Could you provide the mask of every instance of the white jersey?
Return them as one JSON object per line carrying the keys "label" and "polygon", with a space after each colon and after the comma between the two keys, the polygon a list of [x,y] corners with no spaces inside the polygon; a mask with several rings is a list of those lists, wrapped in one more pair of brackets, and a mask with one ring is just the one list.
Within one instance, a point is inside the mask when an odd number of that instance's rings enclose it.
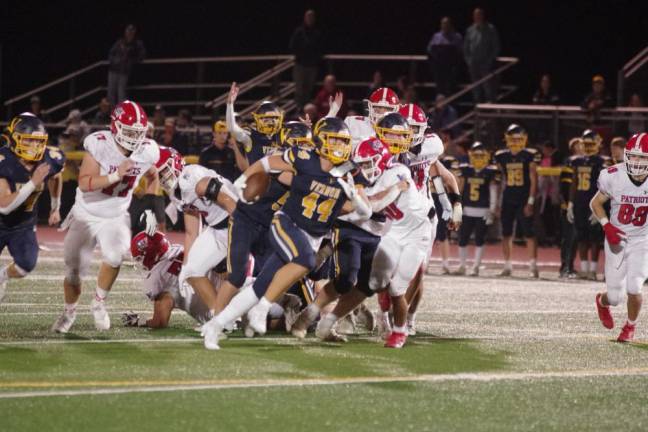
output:
{"label": "white jersey", "polygon": [[133,190],[139,182],[143,174],[147,172],[159,159],[159,148],[155,141],[147,139],[134,152],[127,156],[121,152],[111,133],[107,131],[97,131],[87,136],[83,144],[85,149],[97,162],[100,166],[100,175],[107,175],[116,171],[119,165],[126,159],[130,159],[135,163],[132,167],[120,181],[102,189],[84,192],[77,188],[75,206],[95,217],[108,219],[117,217],[127,213],[132,197]]}
{"label": "white jersey", "polygon": [[368,117],[360,116],[347,116],[344,121],[349,129],[352,139],[352,146],[354,150],[360,143],[369,138],[377,136],[375,130],[371,122]]}
{"label": "white jersey", "polygon": [[648,236],[648,182],[644,181],[641,185],[635,184],[630,178],[624,163],[620,163],[601,171],[598,180],[598,190],[610,198],[611,209],[609,221],[615,226],[624,231],[629,241],[642,239]]}
{"label": "white jersey", "polygon": [[435,134],[428,134],[425,137],[418,154],[408,153],[404,159],[410,169],[413,180],[422,199],[427,200],[430,208],[434,206],[431,193],[429,186],[430,182],[430,166],[436,162],[444,151],[443,143],[439,137]]}
{"label": "white jersey", "polygon": [[409,182],[409,188],[401,193],[397,199],[384,210],[385,215],[392,220],[391,227],[388,234],[399,238],[403,238],[416,231],[424,224],[429,224],[428,214],[431,207],[431,200],[427,199],[422,199],[421,193],[413,179],[410,170],[403,164],[398,163],[393,165],[391,169],[387,170],[381,177],[385,177],[383,183],[386,188],[403,180]]}
{"label": "white jersey", "polygon": [[229,216],[226,210],[221,207],[217,204],[205,199],[198,197],[195,190],[196,184],[202,179],[206,177],[217,178],[223,183],[221,190],[231,197],[234,201],[238,200],[235,190],[231,182],[218,174],[214,171],[199,165],[189,165],[184,168],[177,184],[181,193],[181,201],[177,204],[181,212],[187,209],[197,210],[201,214],[208,226],[213,226],[221,222]]}
{"label": "white jersey", "polygon": [[[188,294],[184,297],[179,288],[179,275],[182,269],[183,257],[183,247],[179,245],[173,245],[165,255],[147,274],[143,284],[143,290],[145,295],[152,301],[156,300],[162,293],[169,293],[173,299],[175,308],[183,310],[199,322],[206,322],[210,318],[208,308],[188,285],[184,291]],[[220,279],[212,272],[213,277],[209,277],[217,290],[220,285]]]}

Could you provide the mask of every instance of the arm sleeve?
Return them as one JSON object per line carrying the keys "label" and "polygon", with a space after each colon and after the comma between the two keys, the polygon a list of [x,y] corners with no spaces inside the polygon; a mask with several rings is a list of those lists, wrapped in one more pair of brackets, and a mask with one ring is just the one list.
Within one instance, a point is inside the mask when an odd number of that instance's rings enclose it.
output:
{"label": "arm sleeve", "polygon": [[238,125],[235,120],[234,112],[234,108],[233,104],[228,103],[226,107],[226,122],[228,129],[232,134],[234,136],[235,140],[244,144],[246,148],[250,147],[252,143],[249,134]]}

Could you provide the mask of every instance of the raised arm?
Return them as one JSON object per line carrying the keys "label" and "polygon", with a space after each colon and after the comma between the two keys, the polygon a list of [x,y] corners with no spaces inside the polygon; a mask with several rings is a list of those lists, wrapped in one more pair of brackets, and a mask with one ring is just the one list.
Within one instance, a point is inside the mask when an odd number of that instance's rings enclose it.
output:
{"label": "raised arm", "polygon": [[251,146],[252,143],[249,134],[236,123],[234,112],[234,105],[240,88],[233,82],[229,92],[226,108],[226,123],[228,129],[237,142],[241,142],[247,147]]}

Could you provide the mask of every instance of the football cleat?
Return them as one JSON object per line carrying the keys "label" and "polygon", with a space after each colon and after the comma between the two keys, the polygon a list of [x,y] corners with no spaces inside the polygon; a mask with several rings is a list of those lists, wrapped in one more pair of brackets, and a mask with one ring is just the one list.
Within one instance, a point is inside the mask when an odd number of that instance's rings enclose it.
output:
{"label": "football cleat", "polygon": [[466,274],[466,270],[465,266],[459,266],[456,271],[452,272],[452,275],[460,276],[464,276]]}
{"label": "football cleat", "polygon": [[98,301],[94,298],[91,303],[91,310],[94,320],[96,329],[100,331],[105,331],[110,329],[110,318],[107,311],[104,301]]}
{"label": "football cleat", "polygon": [[407,340],[407,334],[393,331],[389,336],[385,342],[384,346],[388,348],[402,348]]}
{"label": "football cleat", "polygon": [[614,321],[612,315],[611,315],[609,306],[602,306],[601,301],[602,294],[598,293],[595,298],[598,315],[600,320],[602,324],[605,328],[610,329],[614,328]]}
{"label": "football cleat", "polygon": [[512,270],[509,268],[505,268],[500,272],[499,276],[502,277],[510,277],[512,274]]}
{"label": "football cleat", "polygon": [[417,333],[415,320],[411,319],[408,319],[407,322],[408,335],[411,336],[415,336]]}
{"label": "football cleat", "polygon": [[322,339],[322,341],[327,342],[341,343],[345,343],[348,342],[348,338],[346,336],[339,333],[334,329],[333,330],[332,328],[327,337]]}
{"label": "football cleat", "polygon": [[326,340],[329,336],[333,330],[334,323],[332,320],[324,318],[325,319],[320,319],[316,328],[315,333],[316,337],[321,340]]}
{"label": "football cleat", "polygon": [[471,277],[478,277],[479,275],[479,268],[478,266],[474,266],[471,271],[470,274]]}
{"label": "football cleat", "polygon": [[630,342],[633,340],[636,326],[626,322],[620,334],[617,339],[617,342],[621,342],[623,343]]}
{"label": "football cleat", "polygon": [[74,312],[69,313],[65,310],[61,315],[51,327],[51,331],[58,333],[67,333],[75,321],[76,317],[76,313]]}
{"label": "football cleat", "polygon": [[451,274],[451,273],[448,267],[444,265],[442,265],[442,273],[440,274],[444,275],[448,275]]}
{"label": "football cleat", "polygon": [[292,327],[297,320],[300,314],[301,300],[297,296],[290,294],[285,294],[281,302],[284,309],[284,322],[286,331],[289,332],[291,331]]}
{"label": "football cleat", "polygon": [[267,311],[260,306],[260,303],[258,303],[248,311],[247,316],[248,321],[248,325],[252,330],[260,335],[265,335],[267,328]]}
{"label": "football cleat", "polygon": [[539,277],[539,271],[537,267],[538,266],[532,266],[530,269],[530,277],[533,278],[538,279]]}
{"label": "football cleat", "polygon": [[211,350],[219,350],[220,348],[219,344],[218,344],[220,336],[223,330],[222,326],[218,322],[215,317],[213,318],[202,326],[202,334],[204,338],[204,345],[206,349]]}
{"label": "football cleat", "polygon": [[309,319],[310,318],[306,315],[305,310],[300,313],[295,322],[294,322],[290,331],[292,335],[299,339],[304,339],[306,336],[308,328],[312,323],[313,321]]}

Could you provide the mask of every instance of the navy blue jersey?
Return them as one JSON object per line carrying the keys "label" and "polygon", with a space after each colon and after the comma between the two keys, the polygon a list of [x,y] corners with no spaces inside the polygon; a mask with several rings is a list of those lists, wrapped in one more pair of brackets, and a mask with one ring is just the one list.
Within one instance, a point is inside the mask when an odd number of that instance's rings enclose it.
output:
{"label": "navy blue jersey", "polygon": [[244,214],[254,221],[266,227],[270,226],[274,213],[281,208],[286,201],[290,192],[289,187],[280,183],[276,177],[272,175],[270,184],[267,193],[262,196],[258,201],[252,204],[246,204],[240,200],[237,205],[237,210]]}
{"label": "navy blue jersey", "polygon": [[576,182],[575,194],[574,199],[575,205],[585,206],[589,209],[589,203],[598,190],[597,184],[600,172],[611,165],[611,160],[608,156],[596,155],[590,156],[581,156],[576,158],[571,161],[571,167],[573,174],[573,182]]}
{"label": "navy blue jersey", "polygon": [[573,180],[573,173],[574,175],[573,164],[574,160],[578,159],[580,156],[576,155],[572,155],[565,159],[561,167],[560,180],[560,192],[562,199],[561,208],[565,210],[570,199],[570,190]]}
{"label": "navy blue jersey", "polygon": [[259,133],[259,132],[253,129],[250,132],[251,144],[249,148],[245,148],[247,158],[250,165],[278,149],[277,136],[275,135],[268,137],[267,135]]}
{"label": "navy blue jersey", "polygon": [[499,166],[503,176],[503,181],[505,185],[504,196],[524,199],[528,196],[530,188],[530,167],[531,163],[540,163],[540,155],[535,149],[529,148],[525,148],[513,156],[509,148],[496,151],[495,160]]}
{"label": "navy blue jersey", "polygon": [[467,163],[459,164],[459,174],[464,180],[464,185],[462,195],[462,206],[467,207],[489,208],[490,198],[490,186],[493,181],[499,181],[500,173],[496,166],[492,165],[486,167],[477,172],[474,167]]}
{"label": "navy blue jersey", "polygon": [[439,159],[442,164],[447,169],[456,175],[458,172],[459,167],[460,163],[458,159],[456,157],[449,155],[445,155]]}
{"label": "navy blue jersey", "polygon": [[283,207],[282,212],[289,216],[297,226],[313,236],[323,236],[331,230],[334,222],[340,214],[343,206],[348,199],[336,178],[329,173],[322,170],[318,153],[313,149],[290,148],[284,154],[284,160],[293,167],[295,173],[292,181],[290,193]]}
{"label": "navy blue jersey", "polygon": [[[50,170],[45,182],[38,187],[22,204],[8,215],[0,215],[0,230],[10,230],[22,228],[31,225],[35,225],[37,212],[36,205],[38,198],[44,189],[46,181],[52,176],[60,172],[63,168],[65,157],[61,151],[57,148],[48,146],[44,154],[43,158],[38,164],[46,163],[50,165]],[[0,177],[6,180],[10,187],[11,192],[14,192],[31,179],[32,172],[28,171],[18,158],[8,147],[0,148]]]}

